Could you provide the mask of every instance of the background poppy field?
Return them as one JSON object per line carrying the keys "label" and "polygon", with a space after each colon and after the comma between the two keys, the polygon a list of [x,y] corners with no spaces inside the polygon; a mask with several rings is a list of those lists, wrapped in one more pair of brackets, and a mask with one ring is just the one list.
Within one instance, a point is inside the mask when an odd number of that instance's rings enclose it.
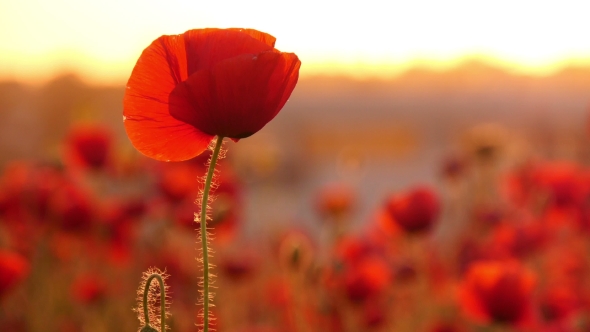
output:
{"label": "background poppy field", "polygon": [[[303,78],[283,111],[264,130],[238,143],[226,142],[226,156],[219,165],[220,177],[213,204],[216,324],[218,331],[587,331],[590,327],[589,249],[590,191],[588,118],[590,75],[586,69],[571,69],[543,78],[512,75],[475,61],[444,73],[415,71],[390,82],[323,77]],[[162,163],[144,157],[132,148],[120,123],[122,87],[91,86],[68,74],[37,88],[11,81],[0,84],[3,168],[0,180],[0,323],[5,331],[125,331],[137,329],[135,294],[143,272],[152,266],[168,271],[173,331],[196,331],[199,268],[196,262],[196,226],[192,220],[207,154],[186,162]]]}

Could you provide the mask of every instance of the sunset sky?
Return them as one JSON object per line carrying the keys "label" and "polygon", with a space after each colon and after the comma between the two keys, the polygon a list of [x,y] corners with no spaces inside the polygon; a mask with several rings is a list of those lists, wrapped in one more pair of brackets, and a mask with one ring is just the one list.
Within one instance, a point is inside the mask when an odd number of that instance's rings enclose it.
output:
{"label": "sunset sky", "polygon": [[245,1],[112,0],[92,1],[69,0],[0,0],[0,79],[14,79],[32,82],[42,82],[59,73],[66,71],[78,72],[88,81],[108,84],[125,82],[143,48],[160,35],[181,33],[192,28],[217,27],[248,27],[267,32],[277,37],[277,48],[282,51],[296,52],[302,61],[302,75],[325,74],[344,74],[359,77],[389,77],[397,75],[415,65],[444,69],[457,64],[461,59],[478,57],[517,72],[529,74],[548,74],[569,64],[590,66],[590,5],[578,0],[548,3],[536,1],[478,1],[462,0],[440,1],[376,1],[368,0],[355,2],[308,0],[302,1],[255,0]]}

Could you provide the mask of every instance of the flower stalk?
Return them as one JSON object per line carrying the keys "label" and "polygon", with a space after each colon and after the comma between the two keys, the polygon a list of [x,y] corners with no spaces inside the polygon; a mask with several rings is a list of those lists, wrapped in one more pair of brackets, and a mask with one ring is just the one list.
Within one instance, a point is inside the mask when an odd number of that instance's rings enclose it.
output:
{"label": "flower stalk", "polygon": [[207,215],[209,196],[211,189],[217,161],[218,160],[223,142],[223,137],[218,136],[215,143],[209,164],[209,166],[205,181],[201,202],[201,208],[200,219],[196,220],[200,222],[200,226],[202,253],[203,275],[202,293],[203,309],[203,332],[209,332],[209,309],[212,298],[210,291],[210,273],[207,226]]}

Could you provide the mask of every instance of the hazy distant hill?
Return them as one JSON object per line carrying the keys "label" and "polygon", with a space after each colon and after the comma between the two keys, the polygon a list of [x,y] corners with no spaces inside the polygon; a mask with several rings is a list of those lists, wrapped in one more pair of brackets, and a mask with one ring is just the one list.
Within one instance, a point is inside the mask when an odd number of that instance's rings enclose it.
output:
{"label": "hazy distant hill", "polygon": [[[414,69],[393,80],[356,80],[344,77],[308,77],[301,80],[286,107],[269,126],[268,130],[288,130],[294,135],[305,135],[310,141],[331,140],[331,144],[346,144],[359,139],[377,142],[388,135],[405,138],[404,130],[421,133],[425,142],[447,141],[468,126],[485,121],[491,121],[503,123],[514,129],[535,130],[539,128],[580,133],[584,130],[590,103],[590,68],[570,68],[549,77],[533,77],[513,75],[478,62],[469,62],[452,70],[442,72]],[[94,119],[111,124],[117,135],[124,139],[121,119],[123,87],[92,87],[84,84],[74,76],[65,75],[38,89],[11,82],[0,83],[0,162],[15,158],[29,157],[57,149],[57,143],[64,135],[72,120]]]}
{"label": "hazy distant hill", "polygon": [[394,80],[389,81],[371,80],[363,81],[334,77],[317,77],[302,80],[286,108],[284,116],[299,116],[315,123],[344,125],[359,122],[407,121],[425,128],[437,128],[442,131],[453,130],[457,127],[483,121],[496,121],[519,125],[531,125],[531,121],[547,122],[551,124],[568,125],[576,124],[585,117],[590,105],[590,68],[571,68],[549,77],[515,76],[498,69],[476,62],[471,62],[447,72],[436,72],[418,69],[412,70]]}

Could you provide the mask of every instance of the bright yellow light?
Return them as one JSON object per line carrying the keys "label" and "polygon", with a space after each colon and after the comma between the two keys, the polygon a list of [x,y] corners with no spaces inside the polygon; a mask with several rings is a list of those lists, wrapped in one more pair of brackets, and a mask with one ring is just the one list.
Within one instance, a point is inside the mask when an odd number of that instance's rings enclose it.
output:
{"label": "bright yellow light", "polygon": [[141,1],[105,0],[97,2],[73,0],[20,0],[0,4],[0,78],[13,78],[34,81],[45,80],[58,73],[67,70],[80,72],[89,80],[107,83],[124,82],[143,48],[161,34],[181,33],[191,28],[214,27],[251,27],[276,35],[278,49],[297,53],[302,61],[302,75],[342,74],[360,77],[374,76],[389,77],[397,75],[416,64],[437,69],[448,68],[467,56],[475,56],[521,73],[546,75],[570,63],[590,65],[590,22],[587,18],[590,3],[575,0],[547,3],[536,1],[504,1],[484,2],[465,0],[437,1],[371,1],[353,2],[312,0],[283,2],[274,0],[226,1]]}

